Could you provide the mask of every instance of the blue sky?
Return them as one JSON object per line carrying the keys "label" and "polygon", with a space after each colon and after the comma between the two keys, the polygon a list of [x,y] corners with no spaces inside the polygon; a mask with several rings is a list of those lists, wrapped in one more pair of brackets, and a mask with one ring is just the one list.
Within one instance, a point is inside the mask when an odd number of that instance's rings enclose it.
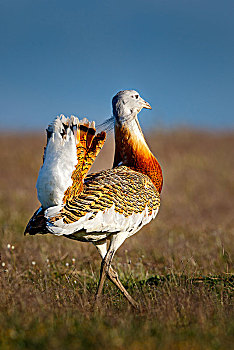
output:
{"label": "blue sky", "polygon": [[139,119],[145,128],[167,127],[181,125],[211,128],[234,128],[234,1],[166,0],[124,0],[113,1],[45,0],[0,0],[0,128],[5,129],[43,129],[58,114],[63,113],[67,115],[73,114],[102,122],[111,115],[111,99],[116,92],[123,89],[136,89],[153,107],[153,111],[143,111]]}

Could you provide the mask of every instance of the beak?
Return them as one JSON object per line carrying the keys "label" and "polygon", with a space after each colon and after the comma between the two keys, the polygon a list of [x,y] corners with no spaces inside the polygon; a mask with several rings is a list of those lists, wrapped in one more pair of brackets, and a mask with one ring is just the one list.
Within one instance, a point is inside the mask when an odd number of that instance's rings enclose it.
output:
{"label": "beak", "polygon": [[152,109],[151,105],[149,103],[142,99],[142,108],[151,109]]}

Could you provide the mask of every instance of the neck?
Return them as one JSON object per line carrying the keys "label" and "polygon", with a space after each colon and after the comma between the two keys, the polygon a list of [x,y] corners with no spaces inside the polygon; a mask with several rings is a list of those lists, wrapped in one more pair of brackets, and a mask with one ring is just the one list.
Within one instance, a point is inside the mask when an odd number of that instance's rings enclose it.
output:
{"label": "neck", "polygon": [[[142,173],[148,175],[158,191],[161,192],[163,182],[162,171],[160,166],[157,160],[152,153],[149,148],[146,142],[144,137],[136,115],[132,118],[128,118],[128,121],[121,121],[121,119],[115,123],[115,154],[113,167],[120,165],[124,165],[129,167],[134,170]],[[127,120],[124,117],[123,120]]]}

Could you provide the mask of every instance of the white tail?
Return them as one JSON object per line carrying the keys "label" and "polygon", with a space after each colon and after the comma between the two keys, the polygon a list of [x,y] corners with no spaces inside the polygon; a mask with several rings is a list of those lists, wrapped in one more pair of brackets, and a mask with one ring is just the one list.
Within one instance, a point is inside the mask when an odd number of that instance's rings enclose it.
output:
{"label": "white tail", "polygon": [[44,162],[39,172],[39,176],[36,185],[38,198],[41,203],[44,209],[53,206],[61,205],[65,190],[72,184],[71,176],[77,163],[76,142],[77,144],[76,134],[77,126],[79,123],[79,119],[73,116],[71,118],[67,118],[63,115],[57,117],[52,124],[48,126],[47,132],[48,138],[44,156]]}

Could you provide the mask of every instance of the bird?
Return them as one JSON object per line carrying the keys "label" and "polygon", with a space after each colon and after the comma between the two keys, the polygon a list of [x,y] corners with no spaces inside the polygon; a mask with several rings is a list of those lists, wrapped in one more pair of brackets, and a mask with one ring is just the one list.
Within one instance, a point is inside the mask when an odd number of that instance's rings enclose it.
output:
{"label": "bird", "polygon": [[35,235],[48,233],[79,241],[92,243],[97,249],[102,259],[101,263],[100,274],[96,295],[96,301],[100,301],[106,277],[114,283],[134,308],[138,308],[139,304],[135,301],[122,284],[111,264],[117,249],[130,237],[156,217],[160,206],[160,195],[163,184],[162,168],[147,144],[138,120],[138,114],[143,108],[152,109],[150,104],[143,99],[136,90],[124,90],[117,93],[112,99],[113,117],[112,115],[115,139],[115,149],[113,167],[109,169],[87,174],[106,141],[106,130],[97,133],[94,120],[90,122],[86,117],[81,120],[74,116],[67,117],[63,115],[57,116],[47,129],[47,143],[44,150],[43,163],[40,169],[36,186],[38,198],[41,204],[40,208],[33,214],[26,227],[25,234]]}

